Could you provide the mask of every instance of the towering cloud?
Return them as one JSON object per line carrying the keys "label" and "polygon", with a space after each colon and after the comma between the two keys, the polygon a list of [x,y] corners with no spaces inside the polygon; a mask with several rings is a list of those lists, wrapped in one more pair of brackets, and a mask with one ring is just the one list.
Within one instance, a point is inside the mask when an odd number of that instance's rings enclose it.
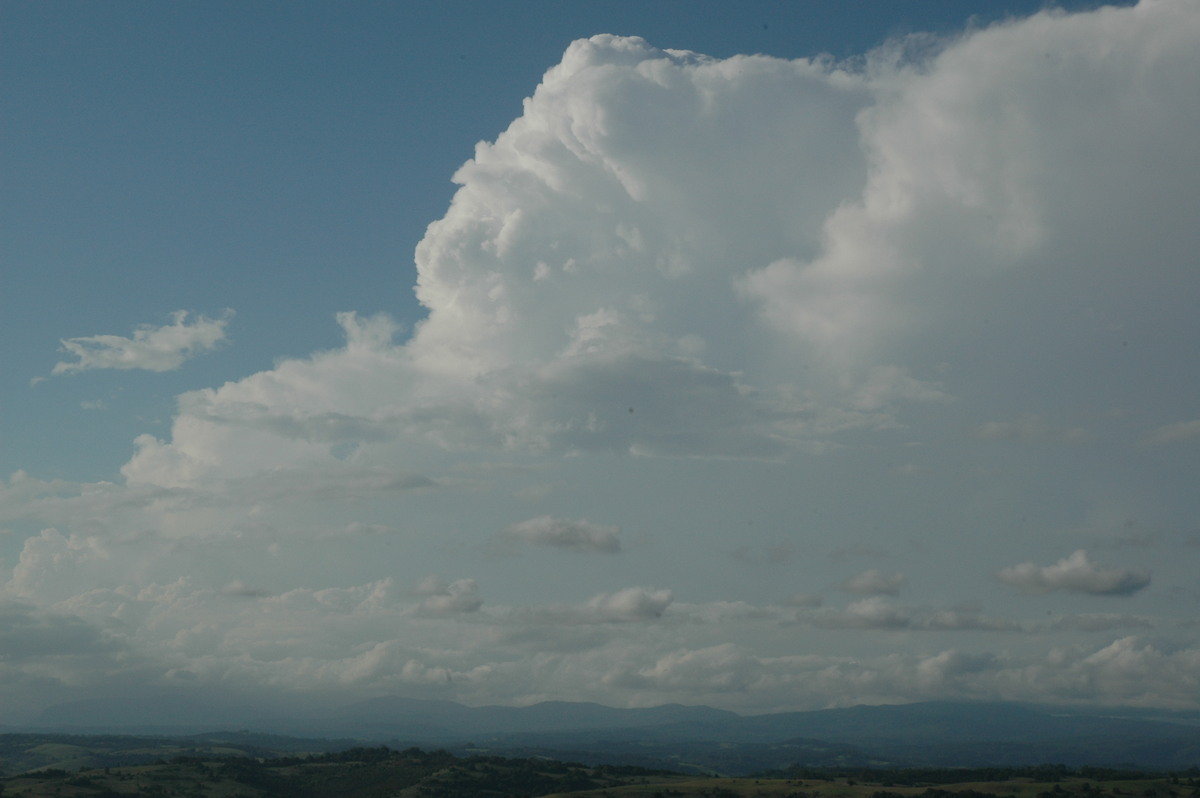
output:
{"label": "towering cloud", "polygon": [[[1197,24],[1187,3],[1163,1],[1069,17],[1050,13],[972,34],[922,64],[879,53],[859,72],[820,62],[754,56],[717,60],[687,52],[657,50],[640,39],[600,36],[574,43],[528,101],[523,115],[454,175],[461,186],[444,218],[433,223],[417,249],[417,295],[430,313],[403,345],[388,320],[342,316],[348,346],[214,389],[186,395],[170,441],[144,440],[125,473],[132,480],[178,485],[204,473],[329,460],[330,447],[416,437],[440,447],[771,458],[842,429],[894,427],[900,407],[988,390],[998,402],[1026,395],[1026,418],[1071,411],[1098,390],[1089,375],[1111,372],[1117,330],[1139,319],[1139,338],[1170,361],[1197,324],[1182,297],[1194,227],[1188,199],[1195,190],[1186,154],[1198,114],[1186,76],[1198,65],[1185,33]],[[1030,384],[1067,354],[1073,359],[1052,394]],[[1040,435],[1051,427],[988,422],[987,436]],[[1137,263],[1138,292],[1102,291]],[[1128,400],[1127,390],[1108,385],[1111,402]],[[269,454],[245,458],[244,441]]]}
{"label": "towering cloud", "polygon": [[[346,344],[181,397],[171,428],[136,438],[136,450],[115,481],[78,486],[17,475],[0,488],[2,523],[30,531],[4,589],[12,599],[5,634],[53,656],[73,630],[93,660],[129,653],[152,679],[379,692],[415,686],[479,704],[579,696],[615,704],[716,700],[751,709],[948,696],[1041,699],[1094,684],[1076,699],[1195,707],[1195,632],[1157,617],[1181,612],[1158,594],[1195,589],[1175,557],[1154,568],[1097,566],[1083,549],[1049,566],[1020,562],[1052,533],[1068,538],[1147,516],[1173,546],[1195,524],[1194,459],[1200,176],[1194,133],[1200,129],[1200,12],[1193,0],[1156,0],[1076,15],[1049,12],[966,33],[918,51],[896,43],[852,64],[753,56],[717,59],[607,34],[574,42],[526,101],[521,115],[458,170],[456,196],[416,248],[416,294],[429,314],[408,330],[386,315],[339,314]],[[170,368],[223,339],[225,321],[179,317],[167,327],[63,343],[80,358],[55,373],[102,367]],[[1057,625],[1011,618],[1012,591],[988,594],[1001,581],[1053,601],[1087,604],[1105,595],[1129,595],[1137,616],[1098,616],[1086,605]],[[497,539],[567,552],[614,554],[636,540],[638,556],[557,557],[552,571],[532,571],[540,556],[492,557]],[[892,556],[895,570],[828,574],[833,542],[865,557]],[[1115,628],[1148,625],[1174,638],[1168,643],[1113,638]],[[472,575],[406,592],[395,588],[431,572]],[[821,590],[857,593],[843,610],[823,605]],[[993,632],[1021,638],[1005,655],[990,649]],[[727,557],[737,547],[790,556]]]}

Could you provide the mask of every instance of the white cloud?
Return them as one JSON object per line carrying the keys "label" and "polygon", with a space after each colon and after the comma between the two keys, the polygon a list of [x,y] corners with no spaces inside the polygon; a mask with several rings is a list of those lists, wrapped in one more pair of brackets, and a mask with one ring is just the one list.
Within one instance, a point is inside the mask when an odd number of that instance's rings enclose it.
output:
{"label": "white cloud", "polygon": [[[187,581],[84,593],[50,612],[12,603],[0,616],[0,634],[29,643],[19,667],[97,689],[95,665],[137,653],[145,685],[164,685],[186,670],[197,683],[287,691],[321,691],[328,695],[372,695],[419,686],[423,693],[472,701],[501,695],[526,702],[548,697],[606,701],[613,704],[661,703],[689,696],[691,701],[719,703],[759,711],[928,697],[1110,702],[1187,707],[1194,697],[1196,650],[1132,639],[1020,656],[962,645],[949,651],[909,650],[889,634],[894,653],[867,655],[772,653],[756,637],[764,633],[778,644],[793,636],[780,633],[776,611],[725,603],[672,606],[670,591],[637,587],[599,595],[569,608],[481,607],[474,581],[429,577],[406,592],[390,579],[338,588],[298,588],[270,597],[236,582],[220,591]],[[851,604],[839,617],[820,616],[822,626],[873,633],[912,630],[1013,631],[972,613],[920,613],[871,598]]]}
{"label": "white cloud", "polygon": [[580,605],[538,608],[530,612],[522,613],[517,617],[526,617],[536,623],[575,625],[635,623],[659,619],[672,603],[673,595],[671,590],[642,587],[630,587],[611,593],[599,593]]}
{"label": "white cloud", "polygon": [[221,593],[228,596],[233,596],[243,598],[261,598],[270,595],[269,593],[260,589],[247,584],[241,580],[234,580],[223,587]]}
{"label": "white cloud", "polygon": [[1002,632],[1006,633],[1028,631],[1027,625],[1014,620],[989,616],[972,609],[949,609],[919,608],[898,606],[879,596],[871,596],[851,603],[842,609],[823,607],[818,603],[793,605],[801,608],[788,623],[822,629],[836,630],[954,632],[972,631],[977,632]]}
{"label": "white cloud", "polygon": [[[1164,331],[1190,327],[1173,292],[1186,284],[1188,205],[1195,166],[1183,163],[1183,135],[1200,113],[1173,70],[1197,65],[1197,55],[1184,49],[1198,22],[1187,2],[1160,2],[1069,16],[1047,13],[966,36],[913,70],[879,58],[871,72],[880,100],[859,114],[859,129],[872,169],[863,195],[827,216],[823,251],[815,257],[786,256],[750,271],[741,285],[775,327],[851,366],[893,357],[915,374],[920,364],[949,366],[948,392],[960,397],[963,377],[991,369],[998,391],[1051,382],[1053,359],[1079,379],[1057,379],[1059,388],[1080,387],[1121,349],[1120,325],[1154,317],[1153,303],[1161,300],[1165,312],[1154,321],[1153,356],[1173,363],[1183,352]],[[1133,262],[1154,272],[1139,274],[1138,284],[1162,283],[1147,295],[1081,295],[1077,287],[1126,274]]]}
{"label": "white cloud", "polygon": [[827,608],[819,609],[809,614],[808,618],[819,627],[835,629],[907,629],[912,623],[911,614],[903,608],[898,607],[879,597],[869,597],[852,603],[842,610]]}
{"label": "white cloud", "polygon": [[[1179,80],[1141,81],[1138,74],[1186,74],[1196,57],[1182,32],[1196,23],[1186,4],[1163,2],[1143,7],[1068,16],[1048,14],[966,35],[918,69],[878,58],[858,73],[822,62],[751,56],[722,60],[655,48],[640,39],[600,36],[574,43],[525,104],[523,114],[456,173],[459,188],[445,216],[431,224],[416,253],[418,296],[429,313],[402,345],[389,318],[340,315],[348,344],[214,389],[185,395],[169,440],[143,439],[124,473],[129,480],[178,487],[210,475],[327,462],[336,447],[386,461],[417,442],[450,451],[571,452],[780,459],[853,430],[896,431],[918,405],[959,406],[960,388],[996,389],[1001,400],[1025,377],[1012,371],[1028,361],[1030,374],[1061,363],[1062,315],[1080,281],[1124,272],[1130,246],[1158,253],[1139,273],[1162,324],[1191,324],[1178,305],[1193,220],[1181,210],[1194,184],[1172,154],[1189,152],[1196,103]],[[984,436],[1083,440],[1085,430],[1048,424],[1036,407],[1019,421],[975,421]],[[1132,294],[1115,294],[1088,310],[1089,335],[1141,311]],[[1072,390],[1055,372],[1053,397],[1088,402],[1091,389]],[[1145,173],[1158,178],[1149,197],[1133,198],[1126,186],[1147,184]],[[1168,360],[1186,336],[1162,334]],[[1137,141],[1140,171],[1130,171],[1129,142]],[[1085,376],[1096,364],[1076,358],[1070,368]],[[1129,99],[1148,114],[1117,113]]]}
{"label": "white cloud", "polygon": [[23,599],[48,603],[70,597],[82,588],[123,569],[113,561],[112,551],[99,537],[73,534],[64,535],[55,528],[48,528],[25,540],[18,561],[13,567],[7,589],[10,593]]}
{"label": "white cloud", "polygon": [[[1131,706],[1191,706],[1188,690],[1200,688],[1195,668],[1200,659],[1200,650],[1166,650],[1136,638],[1124,638],[1099,648],[1062,648],[1045,656],[1019,657],[1007,654],[949,649],[925,656],[887,655],[868,658],[813,655],[766,657],[728,645],[670,651],[643,669],[616,665],[605,675],[605,683],[668,700],[672,696],[710,696],[717,701],[728,692],[768,695],[780,690],[811,707],[865,703],[888,703],[915,698],[949,697],[980,700],[1049,701],[1056,703],[1085,703],[1100,698]],[[765,704],[763,710],[779,709]]]}
{"label": "white cloud", "polygon": [[1100,568],[1090,560],[1085,550],[1080,549],[1050,566],[1041,566],[1028,562],[1002,569],[997,575],[1000,580],[1027,593],[1042,593],[1060,590],[1098,595],[1128,595],[1138,592],[1150,584],[1150,572],[1129,568],[1107,569]]}
{"label": "white cloud", "polygon": [[598,595],[589,600],[585,606],[586,610],[600,620],[616,622],[649,620],[660,617],[672,601],[672,594],[670,590],[635,587],[625,589],[612,594]]}
{"label": "white cloud", "polygon": [[532,545],[553,547],[578,552],[616,553],[620,550],[619,531],[617,527],[594,524],[586,520],[561,519],[550,516],[540,516],[509,526],[506,532],[509,537],[520,542]]}
{"label": "white cloud", "polygon": [[751,687],[759,677],[763,667],[754,656],[730,644],[723,644],[697,650],[678,650],[662,656],[649,666],[635,670],[624,667],[617,668],[605,674],[604,681],[608,684],[625,688],[650,689],[672,693],[704,694],[745,691]]}
{"label": "white cloud", "polygon": [[960,676],[983,673],[996,669],[999,660],[991,654],[969,654],[954,650],[947,650],[919,662],[916,668],[917,678],[932,685],[942,686],[948,681]]}
{"label": "white cloud", "polygon": [[931,402],[942,403],[952,401],[953,398],[944,392],[940,384],[932,382],[925,382],[915,379],[896,366],[877,366],[870,370],[861,384],[855,388],[851,400],[852,405],[860,410],[876,411],[900,401]]}
{"label": "white cloud", "polygon": [[113,335],[99,335],[61,340],[63,350],[76,357],[77,361],[62,361],[56,364],[51,372],[55,375],[97,369],[140,369],[158,372],[175,370],[193,356],[212,350],[226,338],[226,327],[233,314],[230,310],[217,320],[202,316],[188,322],[188,312],[180,310],[172,314],[172,323],[157,327],[146,325],[138,327],[131,338]]}
{"label": "white cloud", "polygon": [[[417,295],[430,312],[403,346],[393,343],[398,328],[385,317],[338,316],[347,336],[346,348],[281,363],[274,369],[215,389],[185,395],[169,441],[143,439],[125,474],[130,480],[180,486],[238,462],[237,470],[324,459],[334,442],[374,447],[413,437],[448,450],[481,447],[531,451],[629,452],[645,455],[775,458],[826,430],[880,424],[886,413],[842,412],[827,419],[770,364],[747,361],[765,334],[732,283],[744,265],[820,244],[818,219],[861,185],[863,167],[853,134],[854,116],[871,98],[863,78],[816,63],[755,56],[721,61],[656,49],[641,40],[602,36],[574,43],[526,104],[525,113],[491,144],[484,143],[454,178],[462,185],[445,217],[431,224],[417,251]],[[929,391],[894,369],[885,382],[870,389],[900,399],[925,399]],[[781,162],[809,174],[802,183],[785,176]]]}
{"label": "white cloud", "polygon": [[898,595],[906,580],[904,574],[897,572],[886,573],[875,569],[871,569],[850,577],[841,584],[841,588],[846,591],[863,595]]}

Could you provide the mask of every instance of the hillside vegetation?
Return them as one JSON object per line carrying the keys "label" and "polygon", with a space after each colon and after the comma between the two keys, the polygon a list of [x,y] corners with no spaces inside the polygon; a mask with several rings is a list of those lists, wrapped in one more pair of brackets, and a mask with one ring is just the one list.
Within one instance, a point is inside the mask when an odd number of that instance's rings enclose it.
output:
{"label": "hillside vegetation", "polygon": [[[1055,766],[1014,769],[960,770],[880,770],[848,771],[802,768],[762,774],[759,778],[705,778],[629,766],[576,764],[545,758],[459,757],[444,751],[358,747],[336,752],[263,755],[236,744],[199,746],[175,741],[114,737],[104,738],[4,735],[0,747],[8,775],[0,780],[0,795],[67,798],[155,797],[160,798],[499,798],[550,796],[609,798],[755,798],[773,796],[784,798],[1200,798],[1200,770],[1168,775]],[[53,758],[58,765],[13,772],[13,766]],[[99,758],[111,764],[92,766],[85,762]]]}

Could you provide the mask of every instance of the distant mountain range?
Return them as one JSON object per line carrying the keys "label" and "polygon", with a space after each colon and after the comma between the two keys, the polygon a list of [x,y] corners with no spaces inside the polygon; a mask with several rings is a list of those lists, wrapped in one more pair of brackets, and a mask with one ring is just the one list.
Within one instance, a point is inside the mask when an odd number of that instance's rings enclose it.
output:
{"label": "distant mountain range", "polygon": [[190,734],[232,729],[305,737],[334,738],[521,756],[541,755],[578,761],[610,762],[735,774],[793,766],[914,767],[1018,766],[1049,763],[1161,769],[1200,767],[1200,712],[1081,709],[1007,703],[935,702],[745,716],[705,706],[667,705],[649,708],[618,709],[591,703],[547,702],[525,707],[470,707],[447,701],[386,697],[340,707],[288,711],[247,700],[230,704],[167,695],[120,701],[92,700],[59,705],[46,710],[32,728],[44,731],[91,733]]}

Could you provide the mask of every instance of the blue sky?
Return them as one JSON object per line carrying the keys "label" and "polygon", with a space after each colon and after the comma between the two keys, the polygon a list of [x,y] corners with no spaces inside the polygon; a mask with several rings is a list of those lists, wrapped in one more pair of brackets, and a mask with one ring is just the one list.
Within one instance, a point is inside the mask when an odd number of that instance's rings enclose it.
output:
{"label": "blue sky", "polygon": [[0,675],[0,705],[19,716],[80,695],[118,695],[134,682],[181,690],[259,689],[339,700],[388,693],[441,696],[479,705],[578,697],[615,705],[703,702],[743,711],[958,697],[1195,707],[1197,510],[1195,258],[1196,158],[1187,133],[1196,121],[1193,4],[1160,0],[1135,6],[1017,3],[219,3],[0,3],[3,381],[0,385],[0,576],[7,608],[0,635],[22,649]]}

